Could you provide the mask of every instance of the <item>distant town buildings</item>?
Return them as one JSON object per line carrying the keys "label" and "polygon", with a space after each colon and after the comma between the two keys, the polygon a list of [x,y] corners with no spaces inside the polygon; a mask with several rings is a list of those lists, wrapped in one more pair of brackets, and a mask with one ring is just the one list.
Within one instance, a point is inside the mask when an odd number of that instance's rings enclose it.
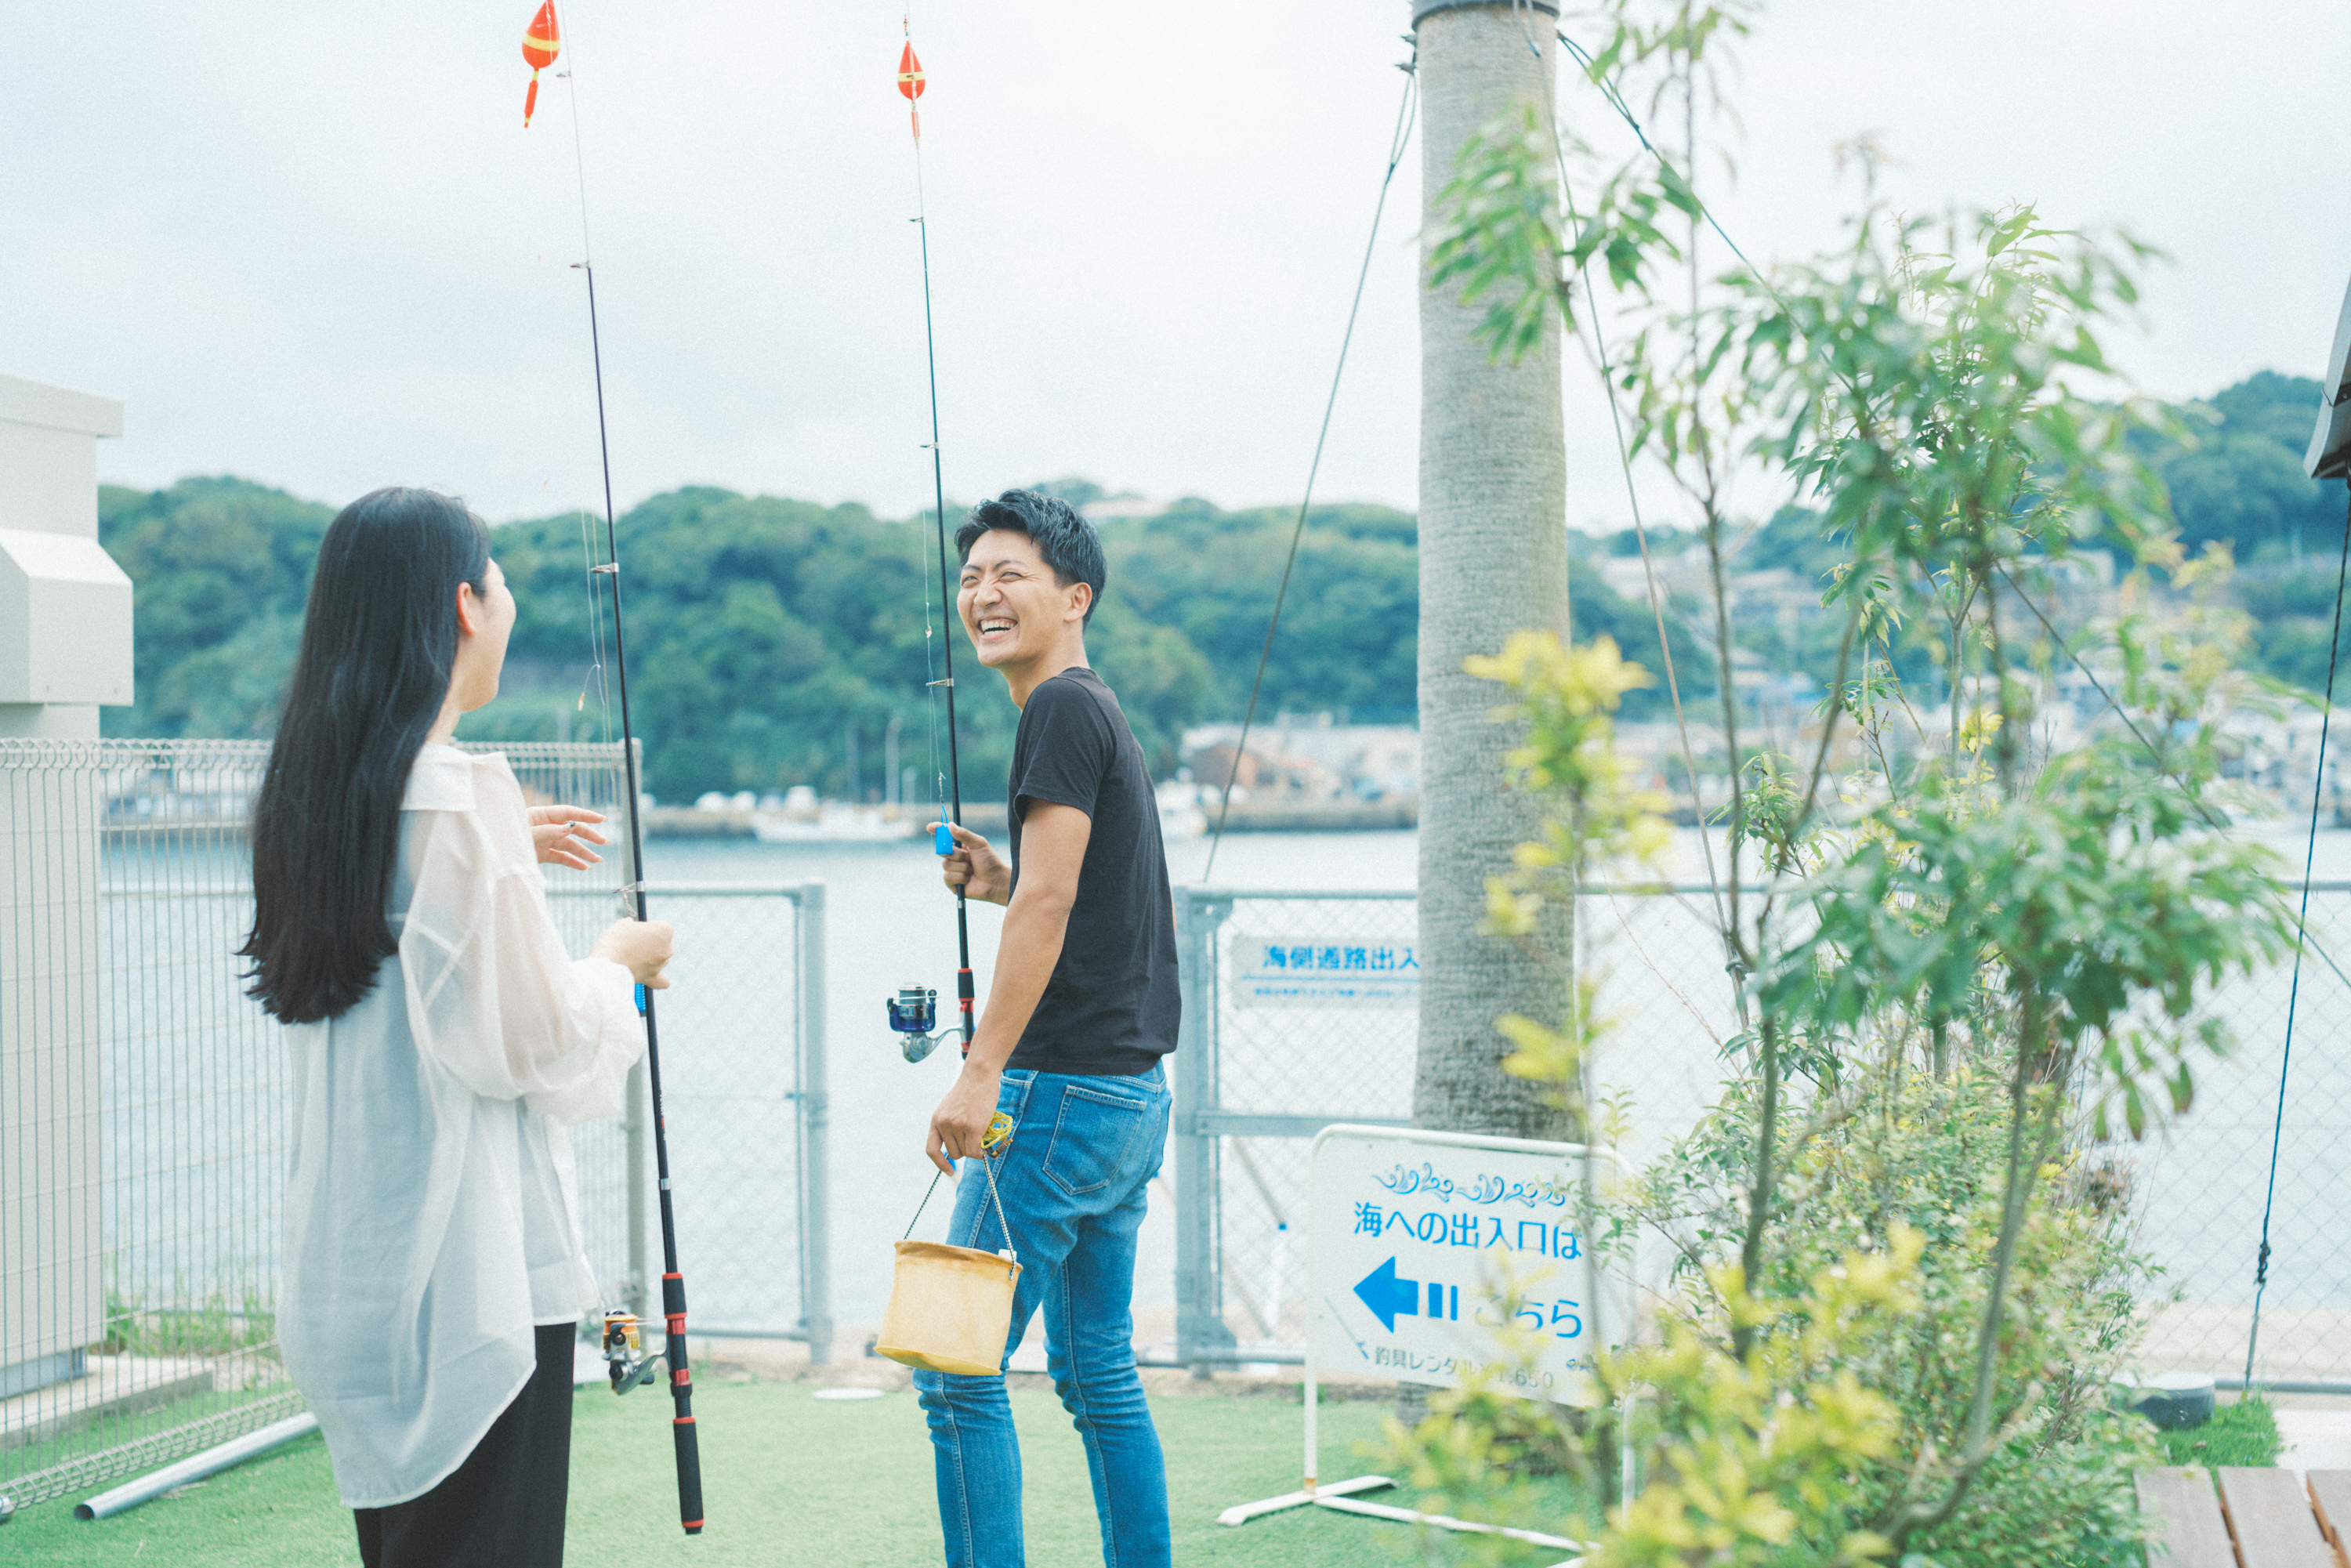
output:
{"label": "distant town buildings", "polygon": [[1241,727],[1236,723],[1204,726],[1184,731],[1179,755],[1192,782],[1221,792],[1229,780],[1238,797],[1259,800],[1270,795],[1308,801],[1348,800],[1368,801],[1417,797],[1419,779],[1419,734],[1413,725],[1346,725],[1328,712],[1309,716],[1281,714],[1251,728],[1245,751],[1238,752]]}

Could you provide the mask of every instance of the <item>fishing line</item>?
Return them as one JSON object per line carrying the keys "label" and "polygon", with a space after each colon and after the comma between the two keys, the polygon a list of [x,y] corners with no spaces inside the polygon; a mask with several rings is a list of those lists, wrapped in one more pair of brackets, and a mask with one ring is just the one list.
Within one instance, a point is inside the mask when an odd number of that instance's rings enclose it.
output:
{"label": "fishing line", "polygon": [[[600,705],[599,744],[611,744],[611,695],[602,657],[604,643],[601,594],[598,591],[595,570],[598,563],[594,544],[590,512],[585,507],[579,509],[583,550],[584,570],[583,575],[590,617],[591,664],[586,674],[575,712],[583,713],[586,698],[591,689],[597,694]],[[628,880],[639,880],[634,873]]]}
{"label": "fishing line", "polygon": [[923,558],[925,542],[917,534],[913,563],[925,620],[925,714],[935,801],[943,820],[946,819],[948,786],[939,737],[935,637],[933,598],[927,584],[922,581],[929,568]]}
{"label": "fishing line", "polygon": [[2315,840],[2325,784],[2325,762],[2341,643],[2346,582],[2351,576],[2351,510],[2346,510],[2345,539],[2338,572],[2327,681],[2314,769],[2312,805],[2283,1046],[2254,1283],[2254,1298],[2244,1377],[2245,1386],[2250,1390],[2271,1252],[2270,1233],[2290,1067],[2293,1036],[2314,863]]}
{"label": "fishing line", "polygon": [[1212,874],[1255,713],[1307,517],[1370,269],[1387,195],[1417,118],[1416,45],[1414,60],[1398,66],[1406,78],[1367,243],[1291,539],[1221,801],[1209,852],[1200,880],[1204,884]]}
{"label": "fishing line", "polygon": [[[685,1332],[686,1298],[677,1246],[654,1001],[651,989],[640,984],[635,992],[644,1028],[664,1258],[663,1306],[665,1327],[664,1348],[674,1405],[673,1435],[681,1526],[688,1535],[700,1533],[705,1524],[695,1419],[692,1411],[692,1384]],[[604,507],[606,559],[590,565],[590,579],[606,578],[611,598],[612,673],[618,690],[632,878],[622,895],[640,922],[646,919],[640,787],[626,673],[624,631],[605,395],[602,378],[578,89],[576,43],[568,71],[582,245],[581,270],[585,279]],[[548,0],[540,14],[554,26],[553,0]]]}

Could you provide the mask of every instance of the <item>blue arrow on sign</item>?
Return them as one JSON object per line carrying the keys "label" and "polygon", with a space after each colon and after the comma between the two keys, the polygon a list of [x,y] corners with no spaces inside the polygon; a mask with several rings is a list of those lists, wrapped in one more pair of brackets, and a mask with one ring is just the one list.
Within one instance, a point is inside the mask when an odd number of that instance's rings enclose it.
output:
{"label": "blue arrow on sign", "polygon": [[1395,1333],[1395,1319],[1400,1315],[1418,1315],[1419,1281],[1397,1278],[1396,1260],[1393,1256],[1355,1285],[1353,1291],[1379,1319],[1385,1333]]}

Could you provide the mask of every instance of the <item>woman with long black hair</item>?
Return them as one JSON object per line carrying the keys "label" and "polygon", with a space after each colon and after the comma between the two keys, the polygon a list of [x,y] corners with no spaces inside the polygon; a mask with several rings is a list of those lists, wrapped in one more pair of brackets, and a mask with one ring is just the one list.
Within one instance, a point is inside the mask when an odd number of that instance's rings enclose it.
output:
{"label": "woman with long black hair", "polygon": [[593,864],[598,814],[565,806],[529,810],[503,757],[467,754],[448,744],[461,716],[495,697],[516,610],[480,521],[451,497],[396,487],[366,495],[338,515],[322,539],[298,661],[253,821],[255,996],[286,1026],[294,1068],[295,1124],[277,1326],[284,1362],[319,1422],[369,1568],[553,1565],[561,1562],[576,1325],[598,1297],[577,1227],[567,1124],[619,1113],[626,1073],[644,1048],[632,983],[663,988],[672,932],[662,923],[615,922],[575,964],[550,920],[539,863]]}

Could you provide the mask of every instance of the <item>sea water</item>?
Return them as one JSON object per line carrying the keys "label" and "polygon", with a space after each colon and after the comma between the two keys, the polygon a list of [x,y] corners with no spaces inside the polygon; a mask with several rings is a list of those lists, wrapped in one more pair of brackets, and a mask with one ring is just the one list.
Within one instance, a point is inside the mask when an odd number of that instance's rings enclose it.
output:
{"label": "sea water", "polygon": [[[883,1019],[883,999],[910,982],[940,991],[942,1024],[952,1021],[955,959],[954,906],[926,841],[838,846],[656,840],[646,851],[653,883],[826,883],[833,1313],[843,1326],[877,1323],[888,1291],[891,1243],[906,1226],[933,1173],[922,1152],[929,1118],[960,1066],[951,1042],[918,1065],[904,1062]],[[2235,1301],[2246,1294],[2269,1156],[2290,973],[2283,967],[2230,987],[2226,1009],[2241,1042],[2231,1061],[2199,1060],[2198,1104],[2178,1127],[2124,1152],[2146,1198],[2143,1239],[2190,1300]],[[1639,1042],[1602,1063],[1601,1078],[1635,1089],[1635,1160],[1656,1157],[1699,1113],[1724,1073],[1719,1042],[1730,1012],[1728,981],[1713,956],[1694,959],[1695,928],[1671,955],[1640,946],[1597,917],[1588,934],[1595,967],[1606,975],[1601,1009],[1627,1020],[1624,1037]],[[2341,1131],[2351,1119],[2351,995],[2314,956],[2304,962],[2281,1158],[2271,1301],[2351,1308],[2351,1263],[2335,1264],[2325,1228],[2341,1180],[2351,1177]],[[1232,834],[1217,852],[1214,883],[1238,889],[1410,890],[1418,876],[1415,832]],[[1136,1308],[1172,1305],[1175,1262],[1171,1166],[1154,1186],[1137,1260]],[[1001,908],[969,904],[973,965],[983,1006],[1001,931]],[[2313,930],[2331,933],[2335,956],[2351,968],[2351,898],[2323,895],[2313,903]],[[2303,831],[2273,821],[2240,830],[2279,852],[2281,865],[2299,881]],[[1703,882],[1705,862],[1697,831],[1681,831],[1660,872],[1673,881]],[[2317,835],[2316,876],[2351,878],[2351,833],[2327,829]],[[1201,882],[1210,843],[1198,838],[1168,845],[1171,875],[1179,883]],[[942,1236],[945,1184],[916,1235]],[[679,987],[694,984],[694,953],[683,949],[672,972]],[[789,1173],[778,1171],[776,1202],[787,1202]]]}
{"label": "sea water", "polygon": [[[768,884],[818,881],[825,884],[831,1260],[833,1317],[846,1327],[878,1323],[888,1294],[892,1243],[913,1218],[935,1171],[923,1154],[930,1116],[960,1070],[960,1056],[952,1039],[922,1063],[907,1064],[884,1019],[884,1001],[904,985],[918,984],[941,993],[940,1025],[953,1024],[956,959],[955,906],[926,839],[880,844],[769,844],[741,841],[655,840],[645,848],[648,883]],[[1239,834],[1228,837],[1216,855],[1215,883],[1237,888],[1409,889],[1416,877],[1416,834],[1388,831],[1332,834]],[[1174,1303],[1173,1166],[1155,1183],[1139,1249],[1135,1303],[1140,1309]],[[1002,907],[973,901],[967,904],[976,983],[984,1007],[1002,924]],[[1209,840],[1193,838],[1168,845],[1171,878],[1196,883],[1208,862]],[[915,1235],[940,1239],[952,1195],[944,1182]],[[693,985],[695,955],[682,948],[670,972],[677,987]],[[778,1170],[775,1202],[787,1204],[789,1171]]]}

